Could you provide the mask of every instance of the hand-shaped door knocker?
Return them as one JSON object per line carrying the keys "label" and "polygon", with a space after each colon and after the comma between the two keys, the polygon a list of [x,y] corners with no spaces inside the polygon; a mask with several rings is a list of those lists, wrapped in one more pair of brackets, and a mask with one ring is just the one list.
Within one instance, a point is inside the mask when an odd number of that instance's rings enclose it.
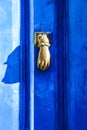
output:
{"label": "hand-shaped door knocker", "polygon": [[44,71],[45,70],[50,66],[50,51],[49,50],[50,44],[48,36],[48,34],[44,33],[36,33],[35,36],[35,45],[36,45],[40,48],[38,56],[37,64],[38,68]]}

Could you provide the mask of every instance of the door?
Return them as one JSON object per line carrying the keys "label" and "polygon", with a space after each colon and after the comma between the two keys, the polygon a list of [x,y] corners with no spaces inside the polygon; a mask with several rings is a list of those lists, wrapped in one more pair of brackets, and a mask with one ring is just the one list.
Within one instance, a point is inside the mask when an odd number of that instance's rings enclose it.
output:
{"label": "door", "polygon": [[34,33],[37,32],[50,32],[50,39],[51,47],[50,45],[51,62],[50,67],[45,71],[41,71],[41,70],[37,68],[37,61],[39,50],[36,45],[33,50],[34,58],[34,66],[33,70],[34,70],[33,76],[34,80],[33,84],[34,86],[34,124],[34,129],[37,130],[37,129],[41,130],[45,129],[48,130],[52,130],[56,129],[61,130],[86,130],[87,128],[87,122],[86,124],[87,116],[87,90],[86,88],[87,84],[86,80],[87,78],[86,73],[87,67],[86,62],[87,64],[87,53],[86,55],[87,49],[86,44],[87,40],[86,36],[87,28],[86,23],[87,25],[87,16],[86,18],[87,12],[86,14],[87,2],[85,1],[74,0],[61,0],[63,1],[57,0],[59,1],[53,0],[43,0],[45,1],[34,0],[33,6],[34,12],[33,24],[34,26]]}

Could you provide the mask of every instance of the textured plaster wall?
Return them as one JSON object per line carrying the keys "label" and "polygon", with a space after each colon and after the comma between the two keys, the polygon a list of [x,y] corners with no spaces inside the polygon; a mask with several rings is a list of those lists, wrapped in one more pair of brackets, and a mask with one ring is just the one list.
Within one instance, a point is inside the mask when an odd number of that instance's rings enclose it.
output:
{"label": "textured plaster wall", "polygon": [[1,0],[0,3],[0,130],[18,130],[19,128],[19,79],[18,81],[19,74],[19,70],[18,66],[19,62],[19,49],[14,50],[20,43],[20,25],[19,27],[20,19],[20,12],[19,0]]}

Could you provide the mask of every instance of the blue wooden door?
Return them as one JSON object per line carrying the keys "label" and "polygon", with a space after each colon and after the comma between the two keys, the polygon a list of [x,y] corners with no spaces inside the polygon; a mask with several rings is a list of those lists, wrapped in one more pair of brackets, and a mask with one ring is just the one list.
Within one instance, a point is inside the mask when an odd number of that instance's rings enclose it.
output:
{"label": "blue wooden door", "polygon": [[35,97],[34,95],[35,107],[34,105],[35,113],[35,121],[35,130],[44,130],[42,129],[49,130],[87,130],[87,75],[87,37],[87,10],[86,12],[87,7],[87,3],[86,1],[78,0],[45,0],[38,1],[40,0],[34,0],[34,31],[41,32],[51,32],[51,40],[50,38],[51,44],[50,50],[51,54],[51,64],[49,69],[43,72],[38,69],[36,65],[37,59],[38,50],[36,46],[34,49],[34,62],[34,71],[34,93]]}

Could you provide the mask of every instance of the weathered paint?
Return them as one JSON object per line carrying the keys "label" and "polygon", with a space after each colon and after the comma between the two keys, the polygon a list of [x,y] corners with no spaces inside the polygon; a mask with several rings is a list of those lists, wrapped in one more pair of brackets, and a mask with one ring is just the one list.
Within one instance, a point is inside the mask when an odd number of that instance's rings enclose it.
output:
{"label": "weathered paint", "polygon": [[19,47],[18,47],[20,43],[20,4],[19,0],[11,0],[5,1],[7,0],[1,0],[0,3],[0,130],[7,130],[5,129],[12,130],[19,130],[19,67]]}

